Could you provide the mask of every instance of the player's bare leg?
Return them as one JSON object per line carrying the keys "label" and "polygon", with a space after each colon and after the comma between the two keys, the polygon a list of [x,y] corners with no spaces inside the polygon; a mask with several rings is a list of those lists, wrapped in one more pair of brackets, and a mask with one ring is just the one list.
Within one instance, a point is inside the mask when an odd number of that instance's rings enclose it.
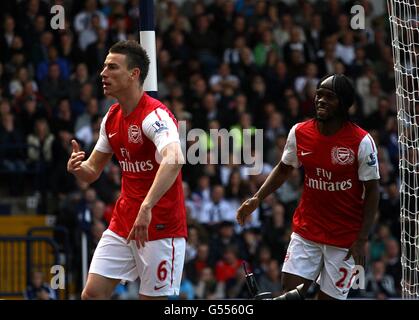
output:
{"label": "player's bare leg", "polygon": [[304,297],[306,295],[307,291],[312,283],[313,281],[296,275],[284,272],[282,272],[282,279],[283,291],[281,292],[285,293],[295,289],[298,285],[304,284],[303,288],[301,289],[301,293]]}
{"label": "player's bare leg", "polygon": [[319,300],[339,300],[337,299],[336,299],[328,295],[322,291],[320,290],[316,296],[316,299]]}
{"label": "player's bare leg", "polygon": [[82,292],[81,299],[84,300],[106,300],[110,299],[115,288],[121,280],[117,279],[106,278],[106,277],[93,273],[89,273],[86,285]]}
{"label": "player's bare leg", "polygon": [[140,294],[139,295],[139,299],[142,300],[166,300],[169,298],[166,296],[148,296]]}

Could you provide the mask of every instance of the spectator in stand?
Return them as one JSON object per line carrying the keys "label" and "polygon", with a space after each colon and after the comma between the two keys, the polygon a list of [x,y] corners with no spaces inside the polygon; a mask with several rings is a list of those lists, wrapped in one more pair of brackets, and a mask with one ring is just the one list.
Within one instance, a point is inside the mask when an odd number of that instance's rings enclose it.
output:
{"label": "spectator in stand", "polygon": [[[94,84],[94,77],[89,76],[88,68],[86,64],[87,63],[80,63],[76,65],[75,70],[70,79],[69,88],[69,96],[71,100],[76,100],[79,95],[84,84],[89,83]],[[96,88],[93,88],[95,94],[96,96]]]}
{"label": "spectator in stand", "polygon": [[108,35],[105,29],[100,28],[96,31],[97,39],[88,45],[85,52],[86,54],[86,60],[89,70],[90,74],[94,75],[98,75],[98,73],[101,69],[103,62],[109,49],[109,45],[107,37]]}
{"label": "spectator in stand", "polygon": [[221,299],[225,298],[225,284],[222,282],[218,282],[214,276],[214,272],[212,268],[206,267],[201,270],[199,278],[196,286],[195,287],[195,292],[197,299],[203,299],[208,300]]}
{"label": "spectator in stand", "polygon": [[13,78],[10,83],[9,87],[9,91],[10,95],[17,97],[24,93],[23,92],[24,87],[25,83],[29,82],[32,86],[33,91],[36,92],[38,91],[38,87],[37,83],[33,80],[31,78],[27,67],[21,66],[23,67],[18,68]]}
{"label": "spectator in stand", "polygon": [[280,203],[276,203],[272,208],[272,212],[270,217],[267,217],[262,230],[263,240],[266,245],[271,249],[273,258],[274,258],[278,261],[282,261],[285,257],[288,240],[288,230],[286,223],[287,219],[285,206]]}
{"label": "spectator in stand", "polygon": [[209,258],[209,245],[206,243],[200,243],[197,248],[197,253],[195,258],[185,264],[185,271],[188,279],[189,279],[195,284],[197,284],[201,276],[201,272],[206,268],[213,269],[213,264]]}
{"label": "spectator in stand", "polygon": [[185,260],[185,264],[194,259],[197,255],[197,250],[200,243],[199,234],[199,229],[192,225],[188,227],[188,238],[186,244]]}
{"label": "spectator in stand", "polygon": [[212,188],[211,197],[211,201],[206,203],[206,204],[196,218],[200,223],[206,225],[207,229],[213,231],[217,230],[217,226],[223,221],[227,221],[234,222],[234,214],[235,212],[234,207],[225,200],[224,195],[225,191],[223,185],[216,185]]}
{"label": "spectator in stand", "polygon": [[239,87],[240,83],[240,80],[235,75],[231,74],[230,68],[228,64],[226,63],[221,63],[221,64],[218,70],[218,73],[214,74],[209,80],[210,87],[212,91],[219,94],[223,89],[224,86],[230,86],[235,90]]}
{"label": "spectator in stand", "polygon": [[214,72],[219,61],[216,54],[218,46],[218,40],[217,36],[210,28],[210,20],[208,16],[203,14],[199,16],[198,15],[196,23],[195,30],[190,36],[190,41],[191,45],[195,48],[197,57],[201,64],[203,65],[206,75],[210,75]]}
{"label": "spectator in stand", "polygon": [[400,196],[399,187],[395,181],[391,181],[388,185],[384,187],[384,191],[382,193],[382,197],[380,203],[379,209],[380,213],[379,218],[379,222],[389,226],[392,234],[396,239],[400,239],[400,222],[398,218],[395,218],[395,213],[400,211]]}
{"label": "spectator in stand", "polygon": [[44,118],[40,118],[35,121],[34,132],[33,134],[29,134],[27,138],[28,150],[28,154],[29,166],[44,173],[50,168],[53,159],[52,152],[52,148],[55,137],[50,131],[48,121]]}
{"label": "spectator in stand", "polygon": [[[16,173],[23,172],[26,168],[25,161],[24,148],[21,146],[24,142],[24,137],[22,131],[16,127],[16,123],[15,118],[12,113],[7,113],[1,115],[0,132],[0,143],[4,148],[0,149],[1,161],[0,165],[3,170],[5,170]],[[12,188],[11,192],[15,194],[18,190],[14,190],[13,186],[17,187],[15,183],[9,183],[9,187]],[[13,178],[11,175],[10,177],[12,180]]]}
{"label": "spectator in stand", "polygon": [[[105,15],[101,11],[97,10],[97,0],[85,0],[85,9],[77,14],[74,19],[74,30],[78,33],[79,37],[79,47],[84,51],[89,43],[89,40],[87,41],[82,41],[83,38],[81,37],[82,33],[87,31],[90,32],[95,32],[95,26],[102,28],[107,30],[108,26],[108,21]],[[94,42],[96,40],[94,39],[90,41]]]}
{"label": "spectator in stand", "polygon": [[372,241],[371,240],[370,251],[371,259],[374,261],[380,260],[384,257],[386,249],[386,243],[391,239],[391,235],[390,230],[388,226],[384,224],[381,224],[377,226],[377,231],[374,233]]}
{"label": "spectator in stand", "polygon": [[372,270],[366,275],[365,288],[365,292],[362,294],[367,298],[369,298],[381,300],[390,298],[395,297],[396,293],[396,289],[394,279],[392,276],[386,273],[386,267],[385,263],[381,260],[377,260],[372,263]]}
{"label": "spectator in stand", "polygon": [[284,55],[284,60],[288,65],[291,61],[291,53],[294,51],[299,51],[300,53],[303,57],[304,62],[309,60],[309,53],[308,48],[303,37],[304,34],[301,32],[300,28],[296,27],[294,27],[290,30],[289,41],[284,44],[284,49],[283,47]]}
{"label": "spectator in stand", "polygon": [[281,274],[281,270],[279,264],[277,260],[270,260],[267,267],[266,273],[262,274],[259,279],[259,285],[261,292],[271,292],[274,297],[280,295],[282,291],[282,287],[280,278]]}
{"label": "spectator in stand", "polygon": [[269,51],[273,50],[279,53],[279,49],[280,50],[278,46],[275,42],[273,38],[272,32],[267,29],[263,31],[262,35],[261,40],[256,46],[253,52],[255,58],[255,62],[258,67],[263,66],[266,62],[267,56]]}
{"label": "spectator in stand", "polygon": [[386,243],[386,252],[384,258],[386,265],[386,274],[392,276],[395,284],[396,292],[396,296],[401,296],[402,292],[401,293],[402,270],[401,260],[400,253],[400,245],[397,240],[393,239],[389,239]]}
{"label": "spectator in stand", "polygon": [[47,52],[48,57],[44,60],[39,63],[37,67],[37,74],[36,74],[38,81],[42,81],[48,76],[49,72],[48,70],[50,65],[55,64],[59,65],[60,73],[60,77],[65,80],[69,79],[70,73],[70,62],[63,58],[59,56],[58,49],[52,45],[48,47]]}
{"label": "spectator in stand", "polygon": [[1,37],[0,35],[0,46],[2,49],[0,53],[0,61],[4,62],[10,59],[11,57],[12,44],[13,40],[18,34],[16,29],[16,25],[15,20],[12,15],[7,15],[4,17],[3,26],[3,33]]}
{"label": "spectator in stand", "polygon": [[50,106],[53,107],[58,104],[59,101],[69,95],[69,86],[68,81],[63,78],[61,72],[60,66],[55,62],[53,62],[48,65],[48,76],[41,81],[40,90],[44,98],[48,100]]}
{"label": "spectator in stand", "polygon": [[74,130],[77,132],[81,129],[86,126],[90,126],[93,117],[99,114],[99,110],[98,101],[97,99],[93,97],[88,101],[87,106],[84,112],[78,116],[76,121]]}
{"label": "spectator in stand", "polygon": [[227,246],[223,251],[222,255],[222,259],[218,260],[215,267],[215,276],[217,281],[226,283],[227,281],[235,278],[238,271],[242,267],[243,260],[239,259],[238,255],[238,251],[237,247],[233,246]]}
{"label": "spectator in stand", "polygon": [[31,277],[31,281],[24,293],[25,300],[56,300],[57,296],[56,292],[52,289],[48,283],[44,281],[44,274],[39,271],[34,271]]}

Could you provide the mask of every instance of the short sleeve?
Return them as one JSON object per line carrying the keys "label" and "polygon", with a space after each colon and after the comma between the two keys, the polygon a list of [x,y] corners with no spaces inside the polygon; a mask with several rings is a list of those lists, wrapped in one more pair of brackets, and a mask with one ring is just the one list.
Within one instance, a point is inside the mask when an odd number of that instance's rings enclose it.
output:
{"label": "short sleeve", "polygon": [[180,144],[179,134],[175,123],[168,113],[168,112],[160,108],[157,108],[152,112],[143,120],[142,127],[144,133],[155,145],[159,153],[164,147],[173,142],[177,142]]}
{"label": "short sleeve", "polygon": [[106,114],[102,120],[100,128],[99,137],[94,149],[101,152],[106,153],[113,153],[113,151],[108,139],[106,132],[105,126],[108,115],[108,113],[106,113]]}
{"label": "short sleeve", "polygon": [[368,133],[362,140],[359,146],[358,155],[358,165],[359,163],[358,176],[361,181],[376,180],[380,178],[379,171],[378,159],[377,154],[377,150],[374,142],[371,136]]}
{"label": "short sleeve", "polygon": [[292,167],[297,168],[301,166],[301,164],[298,159],[297,154],[297,148],[295,131],[298,124],[297,124],[292,127],[292,128],[289,133],[285,147],[282,156],[281,160],[284,164],[292,166]]}

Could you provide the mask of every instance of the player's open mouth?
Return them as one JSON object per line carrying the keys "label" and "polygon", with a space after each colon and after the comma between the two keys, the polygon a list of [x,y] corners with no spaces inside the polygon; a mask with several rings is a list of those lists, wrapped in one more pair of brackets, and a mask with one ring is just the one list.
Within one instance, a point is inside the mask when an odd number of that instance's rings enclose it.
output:
{"label": "player's open mouth", "polygon": [[316,108],[316,112],[317,116],[321,117],[325,117],[326,116],[328,112],[327,113],[327,108],[322,106],[323,107],[318,107]]}
{"label": "player's open mouth", "polygon": [[110,86],[111,85],[107,82],[102,82],[103,87],[105,88]]}
{"label": "player's open mouth", "polygon": [[322,104],[323,105],[317,105],[316,107],[316,111],[319,111],[326,112],[328,108],[326,105]]}

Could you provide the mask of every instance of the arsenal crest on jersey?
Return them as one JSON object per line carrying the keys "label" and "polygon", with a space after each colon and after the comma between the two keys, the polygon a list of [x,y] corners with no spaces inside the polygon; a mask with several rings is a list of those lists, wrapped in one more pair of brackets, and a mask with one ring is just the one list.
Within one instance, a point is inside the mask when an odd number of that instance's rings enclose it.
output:
{"label": "arsenal crest on jersey", "polygon": [[131,143],[143,143],[142,137],[141,130],[137,125],[130,125],[128,129],[128,141]]}
{"label": "arsenal crest on jersey", "polygon": [[332,162],[334,164],[346,165],[350,165],[353,164],[355,157],[353,150],[348,148],[342,147],[334,147],[331,152]]}

